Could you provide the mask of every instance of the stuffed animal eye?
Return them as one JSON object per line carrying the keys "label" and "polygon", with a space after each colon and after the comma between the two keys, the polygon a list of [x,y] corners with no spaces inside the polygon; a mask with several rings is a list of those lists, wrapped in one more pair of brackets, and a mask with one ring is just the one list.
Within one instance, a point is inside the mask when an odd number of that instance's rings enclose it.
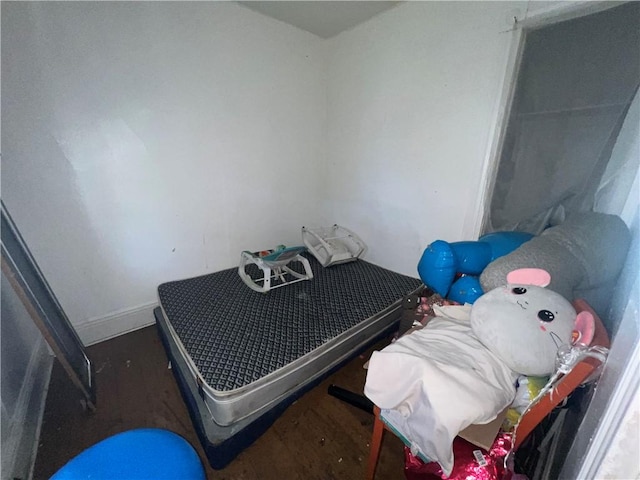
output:
{"label": "stuffed animal eye", "polygon": [[553,313],[551,311],[547,310],[540,310],[537,315],[540,320],[544,322],[549,322],[553,321],[555,317]]}
{"label": "stuffed animal eye", "polygon": [[519,295],[523,294],[527,292],[527,289],[522,287],[516,287],[512,289],[512,293]]}

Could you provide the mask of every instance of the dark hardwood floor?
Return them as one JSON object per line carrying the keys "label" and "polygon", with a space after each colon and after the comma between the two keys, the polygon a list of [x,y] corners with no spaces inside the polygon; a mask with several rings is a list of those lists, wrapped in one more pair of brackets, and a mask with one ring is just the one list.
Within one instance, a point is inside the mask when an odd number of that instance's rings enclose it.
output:
{"label": "dark hardwood floor", "polygon": [[[57,362],[54,367],[48,393],[34,473],[34,479],[47,479],[69,460],[90,446],[111,435],[134,428],[145,427],[165,428],[183,436],[198,450],[210,479],[359,479],[364,477],[373,420],[372,416],[327,394],[328,385],[335,384],[360,393],[366,376],[362,367],[371,350],[348,364],[305,395],[288,409],[267,432],[223,470],[214,470],[209,467],[171,371],[167,368],[168,361],[155,327],[149,327],[90,347],[88,353],[96,368],[97,411],[91,414],[83,412],[73,386]],[[394,435],[386,435],[376,476],[378,480],[403,478],[403,445]],[[388,342],[381,342],[375,348],[382,348]]]}

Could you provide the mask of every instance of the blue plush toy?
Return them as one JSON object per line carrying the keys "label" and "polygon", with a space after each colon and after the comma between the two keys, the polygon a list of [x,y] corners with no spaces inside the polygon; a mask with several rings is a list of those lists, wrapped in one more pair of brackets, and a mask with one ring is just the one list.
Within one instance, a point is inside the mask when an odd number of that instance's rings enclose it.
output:
{"label": "blue plush toy", "polygon": [[[440,295],[460,303],[472,303],[484,293],[477,277],[489,263],[498,258],[508,254],[533,237],[532,234],[520,232],[495,232],[483,236],[477,241],[465,241],[450,243],[440,240],[434,242],[427,246],[418,264],[418,272],[424,284],[430,287]],[[456,274],[463,274],[460,278],[454,282]]]}

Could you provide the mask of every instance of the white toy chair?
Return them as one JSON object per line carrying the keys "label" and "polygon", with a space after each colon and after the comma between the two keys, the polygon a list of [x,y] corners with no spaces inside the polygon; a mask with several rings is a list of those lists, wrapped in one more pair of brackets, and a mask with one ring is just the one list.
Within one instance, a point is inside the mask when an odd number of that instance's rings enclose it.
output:
{"label": "white toy chair", "polygon": [[[281,247],[266,255],[260,257],[260,252],[254,252],[244,251],[242,252],[238,271],[239,275],[246,285],[253,290],[258,292],[265,293],[270,290],[294,283],[305,280],[309,280],[313,278],[313,274],[308,259],[301,255],[307,248],[303,246],[298,246],[294,247]],[[246,272],[246,267],[249,263],[255,265],[261,272],[263,278],[254,278]],[[301,263],[304,269],[304,273],[298,272],[286,266],[292,261],[297,261]],[[279,283],[273,284],[271,279],[278,279]]]}
{"label": "white toy chair", "polygon": [[356,260],[363,254],[366,249],[365,243],[353,232],[335,224],[331,227],[327,227],[315,229],[308,229],[302,226],[302,238],[304,243],[309,250],[324,267],[328,267],[337,264],[344,263]]}

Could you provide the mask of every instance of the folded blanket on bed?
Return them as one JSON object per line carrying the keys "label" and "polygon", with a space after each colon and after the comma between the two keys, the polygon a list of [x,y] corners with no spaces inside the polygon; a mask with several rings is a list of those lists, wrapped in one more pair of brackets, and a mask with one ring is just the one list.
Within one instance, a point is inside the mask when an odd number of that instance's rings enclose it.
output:
{"label": "folded blanket on bed", "polygon": [[480,343],[472,331],[469,319],[470,306],[447,306],[434,308],[438,316],[430,321],[425,328],[404,336],[381,351],[374,352],[370,360],[364,394],[382,409],[386,420],[408,441],[417,453],[439,463],[448,476],[453,468],[453,457],[452,442],[459,432],[470,425],[489,423],[514,400],[517,374],[505,366],[501,360]]}

